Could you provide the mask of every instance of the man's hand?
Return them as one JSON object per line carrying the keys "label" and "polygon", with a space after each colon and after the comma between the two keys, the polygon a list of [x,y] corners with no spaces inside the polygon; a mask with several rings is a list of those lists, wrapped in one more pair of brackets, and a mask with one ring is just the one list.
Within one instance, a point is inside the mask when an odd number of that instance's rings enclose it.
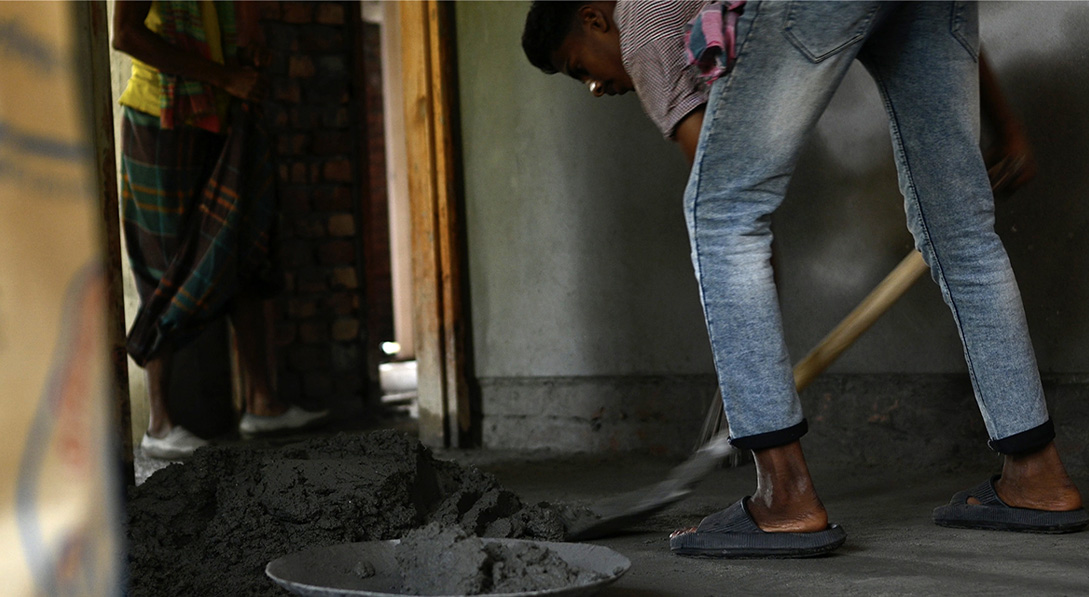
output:
{"label": "man's hand", "polygon": [[1034,178],[1037,172],[1037,166],[1028,140],[1020,121],[1007,101],[985,54],[981,51],[979,58],[979,70],[981,111],[985,122],[989,124],[996,135],[996,146],[986,151],[985,160],[992,187],[996,194],[1009,194]]}
{"label": "man's hand", "polygon": [[259,102],[264,98],[267,90],[267,83],[263,76],[257,71],[250,67],[228,67],[227,74],[223,84],[223,89],[230,95],[246,101]]}
{"label": "man's hand", "polygon": [[115,6],[113,48],[129,55],[163,72],[207,83],[221,88],[231,95],[247,101],[260,101],[264,96],[267,86],[263,77],[254,68],[220,64],[193,53],[186,52],[170,44],[146,27],[144,23],[152,2],[137,1],[133,2],[118,2]]}
{"label": "man's hand", "polygon": [[1010,194],[1033,179],[1037,173],[1037,166],[1027,137],[1017,122],[1007,122],[1000,134],[1001,138],[996,146],[988,151],[985,158],[992,187],[995,193]]}

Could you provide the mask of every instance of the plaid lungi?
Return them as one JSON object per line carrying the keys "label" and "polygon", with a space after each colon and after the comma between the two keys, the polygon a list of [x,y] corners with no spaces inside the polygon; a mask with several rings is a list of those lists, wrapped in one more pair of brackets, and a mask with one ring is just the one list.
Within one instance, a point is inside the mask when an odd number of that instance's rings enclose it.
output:
{"label": "plaid lungi", "polygon": [[123,222],[127,251],[142,302],[128,337],[127,351],[142,366],[166,345],[177,348],[194,338],[204,326],[225,313],[236,294],[270,296],[280,289],[281,277],[271,258],[277,207],[269,140],[249,107],[236,102],[232,107],[230,132],[224,137],[194,127],[160,128],[159,118],[125,107],[122,125],[122,184]]}

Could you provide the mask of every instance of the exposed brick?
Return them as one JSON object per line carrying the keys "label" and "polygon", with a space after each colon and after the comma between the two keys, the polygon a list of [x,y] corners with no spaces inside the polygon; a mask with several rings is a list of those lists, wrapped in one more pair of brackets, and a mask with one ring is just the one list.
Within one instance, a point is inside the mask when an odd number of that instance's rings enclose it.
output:
{"label": "exposed brick", "polygon": [[332,272],[332,286],[334,289],[341,288],[354,289],[358,287],[358,281],[356,269],[353,267],[337,267]]}
{"label": "exposed brick", "polygon": [[352,210],[352,194],[351,187],[346,185],[331,185],[320,188],[313,195],[313,205],[315,211],[328,212],[343,212]]}
{"label": "exposed brick", "polygon": [[295,289],[295,276],[294,272],[290,271],[283,271],[284,291],[289,293],[293,293]]}
{"label": "exposed brick", "polygon": [[288,300],[288,315],[294,319],[304,319],[312,317],[317,313],[317,301],[309,299],[293,298]]}
{"label": "exposed brick", "polygon": [[293,187],[289,187],[280,189],[281,207],[282,211],[287,215],[299,215],[309,213],[311,208],[308,193],[305,188]]}
{"label": "exposed brick", "polygon": [[295,372],[287,371],[282,366],[277,373],[276,392],[280,398],[293,402],[299,398],[302,394],[302,385],[301,376]]}
{"label": "exposed brick", "polygon": [[281,155],[297,155],[309,153],[310,137],[304,134],[286,134],[280,136],[277,141],[277,152]]}
{"label": "exposed brick", "polygon": [[353,311],[353,299],[356,293],[340,292],[335,292],[321,299],[321,303],[323,311],[336,315],[350,315]]}
{"label": "exposed brick", "polygon": [[290,167],[286,164],[280,164],[277,169],[278,179],[282,182],[290,182]]}
{"label": "exposed brick", "polygon": [[328,241],[321,244],[318,249],[319,262],[323,264],[333,265],[350,264],[355,262],[356,257],[355,248],[352,242],[340,240],[336,241]]}
{"label": "exposed brick", "polygon": [[328,231],[330,236],[337,237],[350,237],[355,235],[356,230],[354,217],[350,214],[340,214],[329,217],[328,221]]}
{"label": "exposed brick", "polygon": [[[273,105],[274,112],[270,115],[271,117],[272,126],[277,129],[282,129],[288,126],[289,120],[289,113],[284,109],[282,107]],[[266,106],[270,103],[266,102]]]}
{"label": "exposed brick", "polygon": [[302,343],[313,344],[329,341],[329,327],[324,321],[314,320],[301,323],[298,326],[298,338]]}
{"label": "exposed brick", "polygon": [[[298,104],[302,101],[301,87],[298,82],[286,79],[273,80],[273,95],[276,100],[286,102]],[[286,115],[285,120],[284,124],[286,124]]]}
{"label": "exposed brick", "polygon": [[268,22],[263,24],[263,30],[268,48],[275,51],[272,57],[273,62],[277,58],[276,54],[283,56],[296,40],[298,36],[297,28],[286,24],[273,22]]}
{"label": "exposed brick", "polygon": [[259,18],[266,20],[279,20],[281,17],[281,8],[279,2],[262,2],[262,11]]}
{"label": "exposed brick", "polygon": [[297,325],[291,322],[278,322],[275,327],[275,342],[277,346],[285,346],[294,342],[297,336]]}
{"label": "exposed brick", "polygon": [[317,104],[341,104],[345,103],[349,87],[349,81],[340,78],[334,79],[319,77],[311,80],[314,84],[306,86],[305,93],[305,98],[308,103]]}
{"label": "exposed brick", "polygon": [[338,374],[334,383],[334,391],[336,395],[343,396],[359,396],[363,388],[362,378],[356,371],[360,365],[356,364],[356,369],[346,370]]}
{"label": "exposed brick", "polygon": [[349,126],[349,115],[346,108],[339,108],[336,110],[328,111],[323,115],[322,124],[328,128],[343,128]]}
{"label": "exposed brick", "polygon": [[293,220],[292,228],[297,237],[311,239],[324,237],[326,234],[326,228],[323,222],[317,219],[303,218]]}
{"label": "exposed brick", "polygon": [[313,60],[310,56],[302,55],[304,56],[291,56],[288,65],[288,75],[293,78],[308,78],[313,77],[316,73],[316,69]]}
{"label": "exposed brick", "polygon": [[318,181],[322,180],[322,176],[323,164],[315,162],[310,164],[309,170],[310,174],[310,179],[313,181]]}
{"label": "exposed brick", "polygon": [[324,180],[332,182],[352,182],[352,164],[350,160],[346,159],[327,161],[323,168],[323,176]]}
{"label": "exposed brick", "polygon": [[301,269],[296,272],[296,279],[297,291],[302,294],[325,292],[328,288],[325,273],[316,267],[309,267]]}
{"label": "exposed brick", "polygon": [[290,165],[290,182],[298,184],[308,182],[308,174],[307,165],[303,162],[295,162]]}
{"label": "exposed brick", "polygon": [[343,77],[347,72],[347,63],[346,56],[334,54],[319,57],[317,67],[320,72],[324,75],[334,77]]}
{"label": "exposed brick", "polygon": [[298,240],[285,240],[281,245],[281,260],[286,268],[296,268],[310,264],[314,262],[314,251],[310,242]]}
{"label": "exposed brick", "polygon": [[323,2],[318,4],[314,20],[319,23],[329,25],[341,25],[345,23],[345,8],[342,4],[336,3]]}
{"label": "exposed brick", "polygon": [[329,396],[333,390],[333,383],[332,379],[328,374],[319,372],[308,372],[303,375],[303,387],[304,395],[308,398],[323,398]]}
{"label": "exposed brick", "polygon": [[288,49],[267,49],[265,54],[266,62],[262,68],[264,75],[270,79],[274,86],[278,79],[287,75]]}
{"label": "exposed brick", "polygon": [[307,2],[296,2],[281,2],[281,20],[287,23],[298,24],[305,24],[313,21],[314,4]]}
{"label": "exposed brick", "polygon": [[332,336],[335,341],[346,341],[357,340],[359,335],[360,323],[358,319],[352,318],[342,318],[334,321],[332,325]]}
{"label": "exposed brick", "polygon": [[344,131],[319,131],[314,134],[312,146],[312,153],[317,155],[346,154],[352,152],[352,135]]}
{"label": "exposed brick", "polygon": [[343,53],[346,48],[343,34],[340,28],[320,25],[309,25],[304,27],[298,37],[298,47],[299,51],[310,54]]}
{"label": "exposed brick", "polygon": [[297,345],[290,347],[288,355],[288,364],[293,370],[301,372],[320,371],[328,369],[329,360],[327,354],[328,352],[324,345],[317,344],[313,345]]}
{"label": "exposed brick", "polygon": [[361,364],[361,352],[358,344],[336,344],[331,347],[331,360],[334,371],[350,371],[360,368]]}
{"label": "exposed brick", "polygon": [[293,127],[304,130],[313,130],[319,128],[324,120],[324,114],[325,110],[319,107],[304,106],[293,107],[290,112],[290,120]]}

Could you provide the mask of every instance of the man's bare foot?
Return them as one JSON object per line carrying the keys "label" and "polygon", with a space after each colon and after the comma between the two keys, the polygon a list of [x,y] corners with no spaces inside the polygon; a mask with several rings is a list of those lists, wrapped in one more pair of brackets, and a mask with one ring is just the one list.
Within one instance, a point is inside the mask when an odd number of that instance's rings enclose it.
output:
{"label": "man's bare foot", "polygon": [[[995,490],[1001,500],[1009,506],[1039,510],[1054,511],[1070,511],[1079,509],[1083,505],[1080,493],[1069,477],[1061,461],[1053,442],[1038,451],[1021,455],[1006,455],[1001,476],[995,483]],[[969,498],[968,504],[980,504],[975,498]]]}

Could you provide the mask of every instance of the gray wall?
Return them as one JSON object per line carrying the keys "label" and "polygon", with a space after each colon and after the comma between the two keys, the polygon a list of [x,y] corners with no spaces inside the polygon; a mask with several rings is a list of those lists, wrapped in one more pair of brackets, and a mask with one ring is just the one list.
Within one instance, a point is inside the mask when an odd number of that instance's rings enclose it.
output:
{"label": "gray wall", "polygon": [[[473,351],[488,445],[550,445],[580,449],[643,448],[668,450],[698,424],[713,389],[710,355],[689,258],[680,202],[688,169],[679,151],[656,132],[633,96],[596,99],[567,77],[542,75],[525,61],[519,41],[528,2],[457,2],[457,23]],[[1089,50],[1089,4],[1006,3],[982,6],[983,43],[1016,111],[1023,117],[1041,166],[1038,179],[998,208],[998,225],[1019,277],[1042,370],[1052,374],[1089,374],[1089,239],[1084,232],[1089,218],[1089,67],[1085,66]],[[885,117],[872,82],[857,64],[832,102],[803,158],[784,207],[776,215],[776,256],[788,344],[799,359],[910,250]],[[924,279],[829,371],[841,374],[959,374],[964,367],[955,331],[934,284]]]}

